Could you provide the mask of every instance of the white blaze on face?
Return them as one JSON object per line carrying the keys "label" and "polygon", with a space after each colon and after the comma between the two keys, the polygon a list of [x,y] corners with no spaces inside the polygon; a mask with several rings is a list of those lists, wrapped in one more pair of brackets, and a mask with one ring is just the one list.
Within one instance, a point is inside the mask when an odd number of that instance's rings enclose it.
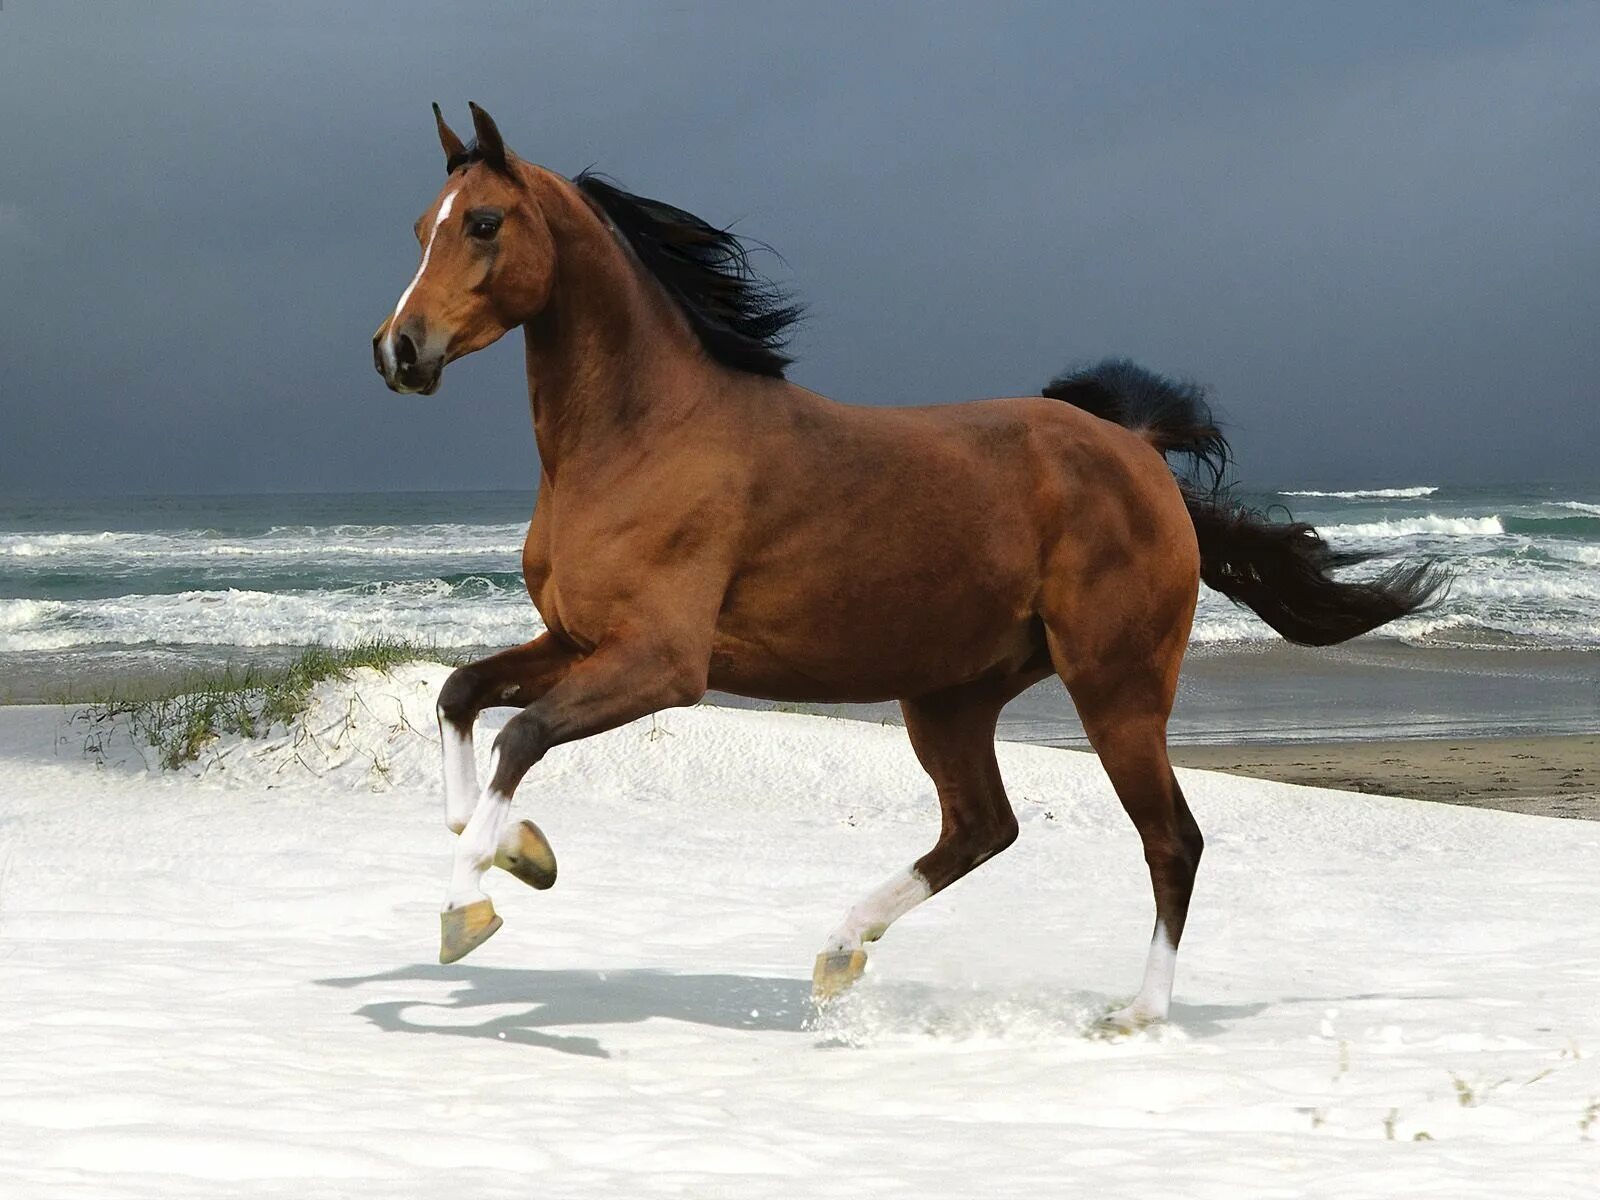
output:
{"label": "white blaze on face", "polygon": [[459,189],[446,195],[441,204],[425,244],[420,264],[415,276],[401,294],[390,320],[383,347],[388,366],[392,372],[395,362],[394,343],[395,331],[399,326],[403,310],[426,272],[431,256],[431,251],[439,229],[448,218]]}

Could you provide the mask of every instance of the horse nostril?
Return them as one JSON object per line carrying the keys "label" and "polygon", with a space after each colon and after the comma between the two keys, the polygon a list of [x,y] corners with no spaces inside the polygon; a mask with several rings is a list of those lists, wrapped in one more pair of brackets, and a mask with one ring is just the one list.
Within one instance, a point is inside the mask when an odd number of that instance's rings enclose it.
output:
{"label": "horse nostril", "polygon": [[416,344],[409,335],[402,333],[395,338],[395,358],[396,366],[401,369],[408,369],[415,366],[418,357]]}

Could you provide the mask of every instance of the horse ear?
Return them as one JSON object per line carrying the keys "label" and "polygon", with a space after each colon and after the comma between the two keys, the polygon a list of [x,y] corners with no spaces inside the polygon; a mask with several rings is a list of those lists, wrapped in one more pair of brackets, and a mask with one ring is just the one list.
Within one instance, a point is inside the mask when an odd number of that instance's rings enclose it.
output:
{"label": "horse ear", "polygon": [[506,170],[508,155],[498,128],[489,114],[473,102],[469,102],[475,129],[477,148],[485,162],[497,169]]}
{"label": "horse ear", "polygon": [[441,145],[447,159],[447,170],[466,154],[465,145],[444,120],[440,106],[436,101],[432,106]]}

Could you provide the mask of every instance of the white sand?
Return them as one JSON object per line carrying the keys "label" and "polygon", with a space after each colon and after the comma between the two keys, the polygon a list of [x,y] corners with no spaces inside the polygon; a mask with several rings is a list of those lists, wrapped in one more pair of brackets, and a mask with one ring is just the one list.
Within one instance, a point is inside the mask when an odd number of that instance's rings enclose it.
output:
{"label": "white sand", "polygon": [[561,881],[547,894],[489,877],[506,928],[461,965],[433,966],[451,839],[443,825],[429,712],[442,668],[420,668],[319,692],[316,741],[231,744],[201,770],[163,778],[114,750],[104,767],[82,757],[83,730],[49,707],[0,712],[0,1194],[7,1199],[89,1197],[840,1197],[1595,1197],[1600,1179],[1600,826],[1182,773],[1209,842],[1168,1028],[1107,1042],[1088,1033],[1095,1017],[1137,985],[1152,907],[1137,840],[1092,756],[1006,746],[1001,761],[1024,827],[1019,845],[892,929],[860,987],[814,1028],[807,1003],[811,957],[848,903],[928,847],[938,822],[932,791],[898,730],[818,718],[704,709],[673,713],[552,754],[519,794],[518,812],[538,818],[561,856]]}

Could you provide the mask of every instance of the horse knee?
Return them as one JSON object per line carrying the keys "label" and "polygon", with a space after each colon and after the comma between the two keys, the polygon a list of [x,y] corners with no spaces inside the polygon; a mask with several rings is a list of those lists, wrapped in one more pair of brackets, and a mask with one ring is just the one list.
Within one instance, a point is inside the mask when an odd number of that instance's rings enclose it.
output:
{"label": "horse knee", "polygon": [[463,666],[453,671],[441,688],[437,702],[439,717],[458,727],[469,726],[478,715],[483,684],[482,676],[471,666]]}
{"label": "horse knee", "polygon": [[496,791],[505,796],[511,795],[524,774],[541,760],[550,747],[551,739],[543,721],[531,712],[526,710],[509,721],[496,738],[493,747],[494,773],[489,785]]}

